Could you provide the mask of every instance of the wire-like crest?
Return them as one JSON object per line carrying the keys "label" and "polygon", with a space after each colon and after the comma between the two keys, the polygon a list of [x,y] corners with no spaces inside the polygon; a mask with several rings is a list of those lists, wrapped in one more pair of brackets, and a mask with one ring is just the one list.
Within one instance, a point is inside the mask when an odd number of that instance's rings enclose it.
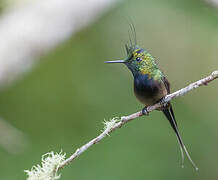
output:
{"label": "wire-like crest", "polygon": [[125,47],[128,55],[132,50],[134,50],[137,44],[137,40],[136,31],[135,27],[132,21],[128,20],[127,21],[129,25],[128,34],[129,38],[129,42],[125,44]]}

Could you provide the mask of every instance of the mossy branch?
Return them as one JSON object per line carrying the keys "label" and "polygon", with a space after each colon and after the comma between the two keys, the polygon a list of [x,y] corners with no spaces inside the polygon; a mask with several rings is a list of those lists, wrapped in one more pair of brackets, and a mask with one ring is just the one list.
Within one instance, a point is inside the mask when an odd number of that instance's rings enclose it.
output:
{"label": "mossy branch", "polygon": [[[59,170],[60,170],[69,164],[76,158],[78,157],[89,148],[95,144],[99,143],[102,139],[111,133],[115,130],[121,127],[125,124],[132,120],[133,120],[143,115],[141,111],[140,111],[127,116],[123,116],[120,118],[114,118],[109,121],[105,121],[104,124],[105,125],[104,129],[101,134],[90,141],[76,150],[70,157],[66,159],[61,161],[58,166],[57,165],[53,166],[56,167],[52,172],[51,170],[52,173],[57,175]],[[147,107],[147,111],[148,113],[162,106],[163,104],[168,102],[177,97],[182,96],[194,89],[204,85],[206,85],[210,82],[218,78],[218,71],[215,71],[210,75],[202,79],[191,84],[186,87],[179,90],[166,96],[161,103],[158,103],[151,106]],[[52,179],[49,180],[51,180],[59,178],[61,176],[57,176]],[[28,171],[26,172],[31,172],[27,174],[30,175],[32,171]],[[33,180],[31,179],[29,176],[29,180]],[[38,180],[41,178],[37,179]]]}

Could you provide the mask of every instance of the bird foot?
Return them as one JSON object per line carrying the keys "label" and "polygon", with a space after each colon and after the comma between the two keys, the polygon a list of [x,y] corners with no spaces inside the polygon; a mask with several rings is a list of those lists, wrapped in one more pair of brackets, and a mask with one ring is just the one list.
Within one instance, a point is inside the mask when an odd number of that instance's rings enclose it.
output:
{"label": "bird foot", "polygon": [[145,115],[149,115],[149,113],[147,109],[147,107],[144,107],[142,110],[142,114]]}

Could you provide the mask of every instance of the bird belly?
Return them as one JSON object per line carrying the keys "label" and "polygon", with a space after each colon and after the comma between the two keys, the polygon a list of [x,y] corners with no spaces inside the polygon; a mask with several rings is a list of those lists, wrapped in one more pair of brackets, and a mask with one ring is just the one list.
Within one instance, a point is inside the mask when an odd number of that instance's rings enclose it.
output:
{"label": "bird belly", "polygon": [[135,95],[139,101],[145,105],[145,106],[149,106],[154,104],[158,102],[160,99],[166,95],[167,95],[167,91],[165,86],[163,82],[158,80],[155,80],[151,78],[150,79],[148,75],[139,75],[141,76],[136,76],[134,80],[134,91]]}

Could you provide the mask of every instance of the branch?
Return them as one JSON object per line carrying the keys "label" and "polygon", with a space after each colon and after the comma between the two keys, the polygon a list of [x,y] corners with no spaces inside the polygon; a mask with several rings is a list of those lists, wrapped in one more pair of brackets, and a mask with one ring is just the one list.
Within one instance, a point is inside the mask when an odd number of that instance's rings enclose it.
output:
{"label": "branch", "polygon": [[[98,136],[79,148],[68,158],[64,160],[62,160],[57,166],[53,166],[57,168],[52,171],[52,173],[56,175],[58,171],[66,166],[70,163],[76,158],[78,157],[89,148],[95,144],[99,143],[103,138],[130,121],[135,119],[143,115],[141,111],[140,111],[130,115],[121,117],[122,118],[113,118],[112,120],[104,122],[105,126],[103,132]],[[218,70],[212,73],[208,76],[198,81],[191,84],[186,87],[179,90],[166,96],[161,103],[158,103],[151,106],[147,107],[147,111],[148,113],[162,106],[163,104],[168,102],[177,97],[182,96],[194,89],[204,85],[206,85],[210,82],[218,78]],[[55,160],[56,156],[60,156],[60,153],[55,155],[51,153]],[[26,171],[30,177],[30,175],[31,171]],[[45,160],[42,161],[45,162]],[[60,159],[62,158],[61,156]]]}
{"label": "branch", "polygon": [[[8,10],[1,11],[0,22],[0,38],[1,36],[0,45],[0,89],[4,88],[21,75],[31,69],[31,67],[40,61],[41,56],[47,53],[61,43],[68,39],[76,33],[89,25],[95,21],[111,8],[117,4],[119,0],[92,0],[88,1],[78,0],[33,0],[26,3],[20,0],[13,0],[13,4],[19,1],[19,5],[6,9]],[[22,139],[16,140],[22,136],[14,134],[15,131],[11,131],[5,128],[1,132],[2,126],[0,126],[0,146],[1,146],[8,151],[13,152],[18,152],[18,148],[16,148]],[[9,4],[9,0],[0,1],[0,7],[4,2]],[[0,123],[9,124],[6,122],[2,122],[5,120],[0,120]],[[10,124],[6,127],[12,127]],[[11,4],[12,0],[10,0]]]}
{"label": "branch", "polygon": [[216,8],[218,8],[218,0],[205,0],[205,2],[212,6]]}
{"label": "branch", "polygon": [[26,3],[21,3],[16,7],[4,11],[0,18],[0,34],[1,38],[0,45],[0,87],[6,85],[16,78],[19,75],[29,70],[35,63],[39,61],[41,56],[47,53],[61,43],[69,38],[77,32],[95,21],[111,8],[115,6],[118,2],[118,0],[92,0],[88,1],[70,0],[37,0]]}
{"label": "branch", "polygon": [[[119,122],[118,123],[116,119],[112,119],[111,121],[104,123],[106,124],[106,128],[105,129],[101,134],[84,145],[78,149],[77,149],[75,153],[73,154],[67,159],[59,166],[58,170],[64,167],[68,164],[72,162],[75,158],[79,156],[85,151],[93,145],[101,141],[105,136],[109,134],[113,131],[132,120],[137,118],[143,115],[141,111],[140,111],[138,112],[137,112],[128,116],[123,116]],[[191,84],[186,87],[179,90],[173,93],[166,96],[163,101],[164,103],[168,102],[173,99],[179,96],[183,96],[184,95],[190,91],[194,89],[203,85],[207,85],[210,82],[217,78],[218,78],[218,71],[214,71],[211,75],[205,78]],[[147,111],[150,112],[162,106],[161,103],[157,103],[157,104],[147,107]]]}

